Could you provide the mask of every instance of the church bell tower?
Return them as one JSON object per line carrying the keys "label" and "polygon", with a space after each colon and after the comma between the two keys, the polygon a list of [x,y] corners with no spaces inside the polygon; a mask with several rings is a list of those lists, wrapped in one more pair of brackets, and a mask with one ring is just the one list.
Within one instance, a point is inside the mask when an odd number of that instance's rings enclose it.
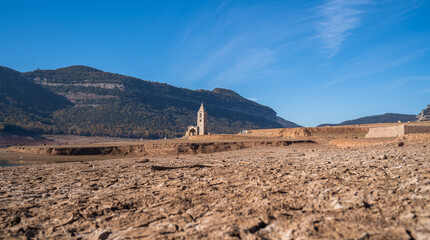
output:
{"label": "church bell tower", "polygon": [[198,135],[204,135],[208,134],[207,127],[207,113],[205,109],[203,103],[202,103],[198,112],[197,113],[197,123]]}

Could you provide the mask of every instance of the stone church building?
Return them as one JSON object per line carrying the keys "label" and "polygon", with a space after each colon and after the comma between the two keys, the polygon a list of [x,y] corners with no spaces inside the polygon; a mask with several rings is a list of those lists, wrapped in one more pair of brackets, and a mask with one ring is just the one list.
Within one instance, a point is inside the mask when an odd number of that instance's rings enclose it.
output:
{"label": "stone church building", "polygon": [[185,136],[203,135],[207,135],[208,134],[207,125],[207,113],[204,107],[203,103],[202,103],[197,113],[197,126],[189,126],[187,131],[186,132]]}

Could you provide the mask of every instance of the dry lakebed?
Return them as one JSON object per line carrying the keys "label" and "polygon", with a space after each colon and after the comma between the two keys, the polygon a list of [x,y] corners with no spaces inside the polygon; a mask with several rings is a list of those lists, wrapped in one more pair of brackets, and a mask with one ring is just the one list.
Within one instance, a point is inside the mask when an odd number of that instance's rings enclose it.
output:
{"label": "dry lakebed", "polygon": [[406,142],[401,144],[392,142],[376,145],[341,148],[332,144],[303,143],[280,146],[260,146],[209,153],[134,156],[130,155],[96,161],[83,160],[74,162],[28,165],[9,167],[0,167],[0,238],[5,239],[202,239],[430,239],[430,145],[426,142]]}

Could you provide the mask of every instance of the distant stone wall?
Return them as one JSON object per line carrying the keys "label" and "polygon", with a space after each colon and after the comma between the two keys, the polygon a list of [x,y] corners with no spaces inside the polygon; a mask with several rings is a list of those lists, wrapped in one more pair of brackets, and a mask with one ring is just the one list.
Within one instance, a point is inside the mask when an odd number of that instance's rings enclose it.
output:
{"label": "distant stone wall", "polygon": [[430,126],[416,125],[415,126],[405,125],[405,134],[423,133],[430,133]]}
{"label": "distant stone wall", "polygon": [[369,138],[395,137],[403,136],[406,134],[426,133],[430,133],[430,126],[418,125],[397,125],[399,126],[380,127],[370,128],[368,134],[364,137]]}
{"label": "distant stone wall", "polygon": [[337,126],[333,127],[322,127],[310,128],[312,127],[306,128],[303,127],[299,128],[286,128],[272,129],[268,129],[248,130],[248,135],[260,136],[273,137],[296,138],[309,137],[311,136],[316,137],[337,136],[352,135],[364,135],[368,132],[369,128],[362,126]]}

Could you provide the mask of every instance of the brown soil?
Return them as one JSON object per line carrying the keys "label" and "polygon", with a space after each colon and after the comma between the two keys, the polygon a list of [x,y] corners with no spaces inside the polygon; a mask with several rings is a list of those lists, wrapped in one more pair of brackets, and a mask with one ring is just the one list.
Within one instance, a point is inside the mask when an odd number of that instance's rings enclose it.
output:
{"label": "brown soil", "polygon": [[262,146],[287,146],[291,144],[314,143],[312,140],[287,140],[265,139],[267,140],[241,141],[198,141],[200,142],[186,140],[154,141],[146,141],[139,143],[116,143],[104,144],[82,145],[56,146],[19,146],[9,147],[7,151],[12,151],[24,153],[51,155],[68,155],[72,156],[87,155],[112,155],[116,156],[121,155],[137,155],[141,156],[154,155],[167,155],[209,153],[232,150],[236,150],[253,147]]}
{"label": "brown soil", "polygon": [[410,141],[419,142],[430,142],[430,134],[409,134],[399,138],[401,139]]}
{"label": "brown soil", "polygon": [[28,238],[79,239],[315,239],[430,239],[430,150],[429,141],[415,142],[405,139],[403,146],[393,143],[346,149],[339,148],[331,144],[295,144],[277,147],[260,147],[208,154],[140,157],[133,157],[91,162],[40,165],[0,168],[0,237],[5,239]]}
{"label": "brown soil", "polygon": [[392,144],[396,142],[400,142],[398,139],[394,138],[386,138],[366,139],[351,139],[345,138],[347,139],[338,138],[340,139],[331,139],[329,143],[341,148],[358,148],[371,146],[380,145],[388,145]]}

